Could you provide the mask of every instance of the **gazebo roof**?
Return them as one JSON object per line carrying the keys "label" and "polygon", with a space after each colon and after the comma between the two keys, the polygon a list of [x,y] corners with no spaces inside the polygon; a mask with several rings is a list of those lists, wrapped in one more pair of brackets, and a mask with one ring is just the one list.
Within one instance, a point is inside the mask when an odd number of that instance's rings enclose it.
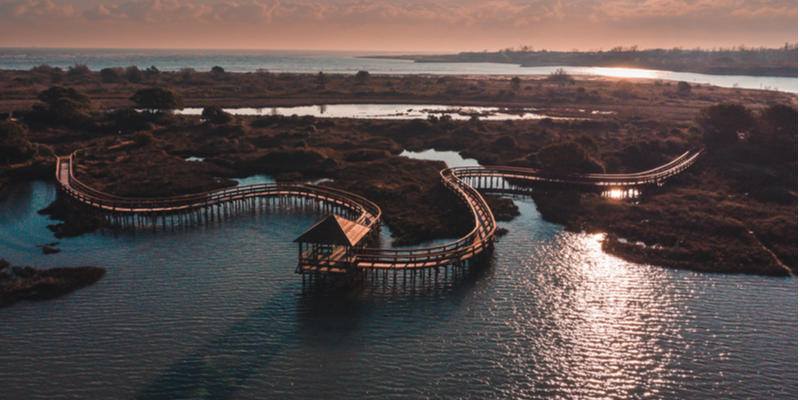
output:
{"label": "gazebo roof", "polygon": [[331,215],[310,228],[293,242],[300,243],[328,244],[350,246],[355,246],[369,231],[368,227],[354,222],[336,215]]}

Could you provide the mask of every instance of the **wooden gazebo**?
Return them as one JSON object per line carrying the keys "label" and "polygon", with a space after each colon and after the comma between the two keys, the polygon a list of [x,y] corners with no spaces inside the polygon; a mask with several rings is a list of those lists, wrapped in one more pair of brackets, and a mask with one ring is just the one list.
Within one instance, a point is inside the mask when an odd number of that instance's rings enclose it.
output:
{"label": "wooden gazebo", "polygon": [[364,245],[361,241],[369,232],[368,227],[335,215],[331,215],[310,228],[294,241],[299,244],[298,273],[313,272],[346,273],[351,271],[355,257],[355,249]]}

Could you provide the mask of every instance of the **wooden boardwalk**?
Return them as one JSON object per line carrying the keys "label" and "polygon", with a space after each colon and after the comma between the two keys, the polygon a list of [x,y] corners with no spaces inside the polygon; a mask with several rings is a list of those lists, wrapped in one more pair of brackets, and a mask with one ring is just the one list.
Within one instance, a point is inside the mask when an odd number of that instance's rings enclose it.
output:
{"label": "wooden boardwalk", "polygon": [[438,275],[440,269],[462,267],[484,253],[492,246],[497,226],[492,213],[479,190],[506,193],[528,193],[538,187],[550,187],[600,190],[623,189],[640,189],[647,186],[660,186],[668,179],[689,168],[702,153],[703,149],[693,149],[661,167],[639,173],[627,174],[561,174],[516,167],[456,167],[440,171],[441,182],[469,208],[474,221],[474,229],[465,236],[445,245],[404,250],[366,247],[375,237],[380,228],[381,210],[377,205],[360,196],[332,188],[308,184],[256,184],[197,194],[162,198],[127,198],[115,196],[92,189],[75,178],[72,169],[74,155],[57,158],[56,176],[61,190],[70,197],[99,211],[115,223],[126,223],[138,226],[166,227],[168,223],[175,224],[175,215],[179,221],[200,221],[225,213],[231,207],[244,207],[271,199],[271,204],[310,207],[338,215],[367,228],[369,232],[349,251],[342,246],[337,247],[326,257],[307,261],[303,253],[299,254],[298,273],[358,273],[368,276],[382,273],[385,280],[391,272],[396,280],[398,271],[404,275],[422,270],[433,271]]}

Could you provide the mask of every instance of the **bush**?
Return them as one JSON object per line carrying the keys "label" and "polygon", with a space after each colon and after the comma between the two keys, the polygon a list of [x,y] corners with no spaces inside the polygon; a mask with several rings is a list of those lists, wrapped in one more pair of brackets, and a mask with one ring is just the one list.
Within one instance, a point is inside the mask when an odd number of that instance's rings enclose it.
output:
{"label": "bush", "polygon": [[739,140],[738,132],[745,132],[751,129],[753,125],[753,117],[751,111],[741,104],[735,103],[720,103],[701,109],[695,117],[696,122],[700,125],[703,130],[703,141],[708,147],[713,148],[724,147],[735,143]]}
{"label": "bush", "polygon": [[67,88],[60,86],[54,86],[40,93],[37,97],[37,99],[47,104],[52,108],[57,108],[61,105],[65,104],[67,99],[69,104],[80,109],[86,109],[91,108],[91,101],[88,95],[74,88]]}
{"label": "bush", "polygon": [[132,83],[138,84],[142,82],[144,78],[144,73],[136,66],[128,66],[125,71],[125,79]]}
{"label": "bush", "polygon": [[134,142],[137,146],[145,146],[150,144],[154,142],[155,138],[151,132],[145,131],[140,131],[133,134],[132,138]]}
{"label": "bush", "polygon": [[129,99],[135,103],[137,107],[150,110],[157,110],[161,112],[170,112],[175,109],[182,110],[184,107],[184,100],[182,95],[172,90],[159,87],[150,87],[152,88],[140,89]]}
{"label": "bush", "polygon": [[357,72],[356,76],[355,76],[357,81],[362,84],[366,83],[369,79],[371,74],[367,71],[363,70]]}
{"label": "bush", "polygon": [[494,141],[491,146],[492,151],[496,153],[504,151],[513,150],[518,147],[518,143],[513,137],[509,136],[502,136]]}
{"label": "bush", "polygon": [[86,65],[82,64],[76,64],[73,66],[69,67],[66,73],[66,76],[71,79],[82,78],[87,76],[92,72]]}
{"label": "bush", "polygon": [[685,81],[681,81],[677,83],[677,92],[680,94],[687,94],[691,92],[691,85]]}
{"label": "bush", "polygon": [[28,141],[25,130],[23,127],[11,121],[0,121],[0,162],[5,163],[12,163],[25,161],[34,156],[36,151],[34,146]]}
{"label": "bush", "polygon": [[100,76],[103,83],[116,83],[122,81],[122,76],[125,71],[121,68],[105,68],[100,71]]}
{"label": "bush", "polygon": [[539,162],[542,168],[548,170],[568,172],[580,172],[582,167],[590,158],[583,147],[575,141],[565,141],[548,145],[539,150],[536,154]]}
{"label": "bush", "polygon": [[203,108],[201,118],[213,124],[225,124],[230,122],[233,120],[233,116],[229,113],[225,112],[221,107],[214,105]]}
{"label": "bush", "polygon": [[547,81],[548,80],[561,83],[570,83],[574,81],[571,75],[566,72],[563,68],[559,68],[552,73],[547,77]]}

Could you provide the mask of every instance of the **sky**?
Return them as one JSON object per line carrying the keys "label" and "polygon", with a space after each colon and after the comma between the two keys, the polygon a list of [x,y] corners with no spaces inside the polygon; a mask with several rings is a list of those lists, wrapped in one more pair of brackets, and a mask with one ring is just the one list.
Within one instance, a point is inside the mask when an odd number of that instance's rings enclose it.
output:
{"label": "sky", "polygon": [[361,0],[0,0],[0,47],[159,48],[256,49],[341,50],[453,53],[464,51],[495,51],[509,47],[530,46],[535,49],[562,50],[607,50],[617,46],[647,48],[713,48],[743,45],[750,47],[778,47],[798,41],[798,2],[794,0],[542,0],[535,1]]}

